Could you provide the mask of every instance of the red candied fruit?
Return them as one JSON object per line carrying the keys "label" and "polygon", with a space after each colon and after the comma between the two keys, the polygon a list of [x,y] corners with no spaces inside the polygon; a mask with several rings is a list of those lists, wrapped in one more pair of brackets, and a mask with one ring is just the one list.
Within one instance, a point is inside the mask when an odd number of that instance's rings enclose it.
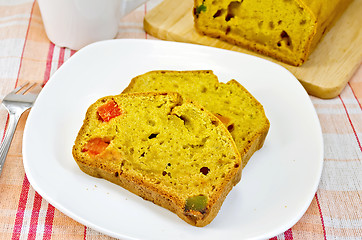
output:
{"label": "red candied fruit", "polygon": [[104,122],[108,122],[113,118],[121,115],[122,114],[122,110],[118,107],[117,103],[113,100],[111,100],[104,104],[99,107],[98,108],[98,114],[100,117]]}
{"label": "red candied fruit", "polygon": [[93,155],[97,155],[104,151],[110,143],[110,141],[100,138],[95,138],[93,139],[92,139],[87,142],[82,150],[82,152],[88,152],[88,154]]}
{"label": "red candied fruit", "polygon": [[228,124],[231,120],[231,119],[218,113],[214,114],[223,124],[227,126]]}

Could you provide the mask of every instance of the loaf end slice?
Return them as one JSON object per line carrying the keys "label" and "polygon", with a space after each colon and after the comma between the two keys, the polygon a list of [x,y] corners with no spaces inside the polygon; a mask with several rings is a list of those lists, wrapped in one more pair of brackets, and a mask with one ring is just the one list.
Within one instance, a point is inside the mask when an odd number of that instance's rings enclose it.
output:
{"label": "loaf end slice", "polygon": [[260,53],[274,58],[291,65],[298,66],[304,63],[320,41],[337,20],[352,1],[353,0],[320,0],[316,1],[308,0],[278,0],[266,1],[244,0],[194,0],[194,17],[195,29],[200,33],[212,37],[221,39],[231,43]]}

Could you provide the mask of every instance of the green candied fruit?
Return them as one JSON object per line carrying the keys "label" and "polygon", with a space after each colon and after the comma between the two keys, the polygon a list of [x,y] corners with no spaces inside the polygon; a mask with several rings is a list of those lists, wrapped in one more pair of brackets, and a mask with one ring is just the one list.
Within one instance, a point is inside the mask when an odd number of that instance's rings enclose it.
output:
{"label": "green candied fruit", "polygon": [[205,210],[207,205],[207,197],[203,195],[196,195],[198,196],[194,196],[187,199],[185,205],[185,211],[187,211],[192,210],[201,212]]}
{"label": "green candied fruit", "polygon": [[201,13],[202,12],[206,12],[207,8],[203,3],[202,5],[201,5],[197,7],[196,8],[196,13],[197,15]]}

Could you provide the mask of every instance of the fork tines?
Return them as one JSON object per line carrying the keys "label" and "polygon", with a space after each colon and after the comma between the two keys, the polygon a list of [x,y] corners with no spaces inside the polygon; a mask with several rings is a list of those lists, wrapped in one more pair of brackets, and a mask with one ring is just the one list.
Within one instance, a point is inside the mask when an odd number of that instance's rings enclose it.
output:
{"label": "fork tines", "polygon": [[37,83],[33,83],[27,82],[18,87],[14,89],[13,93],[20,94],[24,95],[25,93],[30,92],[31,92],[32,89],[37,85],[39,84]]}

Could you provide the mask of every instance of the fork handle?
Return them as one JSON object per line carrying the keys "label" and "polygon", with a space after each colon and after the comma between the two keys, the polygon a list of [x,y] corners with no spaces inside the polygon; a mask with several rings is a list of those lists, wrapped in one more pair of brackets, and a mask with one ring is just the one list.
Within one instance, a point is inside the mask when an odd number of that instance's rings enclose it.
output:
{"label": "fork handle", "polygon": [[20,115],[13,113],[9,113],[9,118],[8,127],[5,134],[3,142],[1,143],[0,150],[0,176],[1,174],[6,157],[10,147],[12,139],[13,139],[14,133],[16,129],[21,113]]}

